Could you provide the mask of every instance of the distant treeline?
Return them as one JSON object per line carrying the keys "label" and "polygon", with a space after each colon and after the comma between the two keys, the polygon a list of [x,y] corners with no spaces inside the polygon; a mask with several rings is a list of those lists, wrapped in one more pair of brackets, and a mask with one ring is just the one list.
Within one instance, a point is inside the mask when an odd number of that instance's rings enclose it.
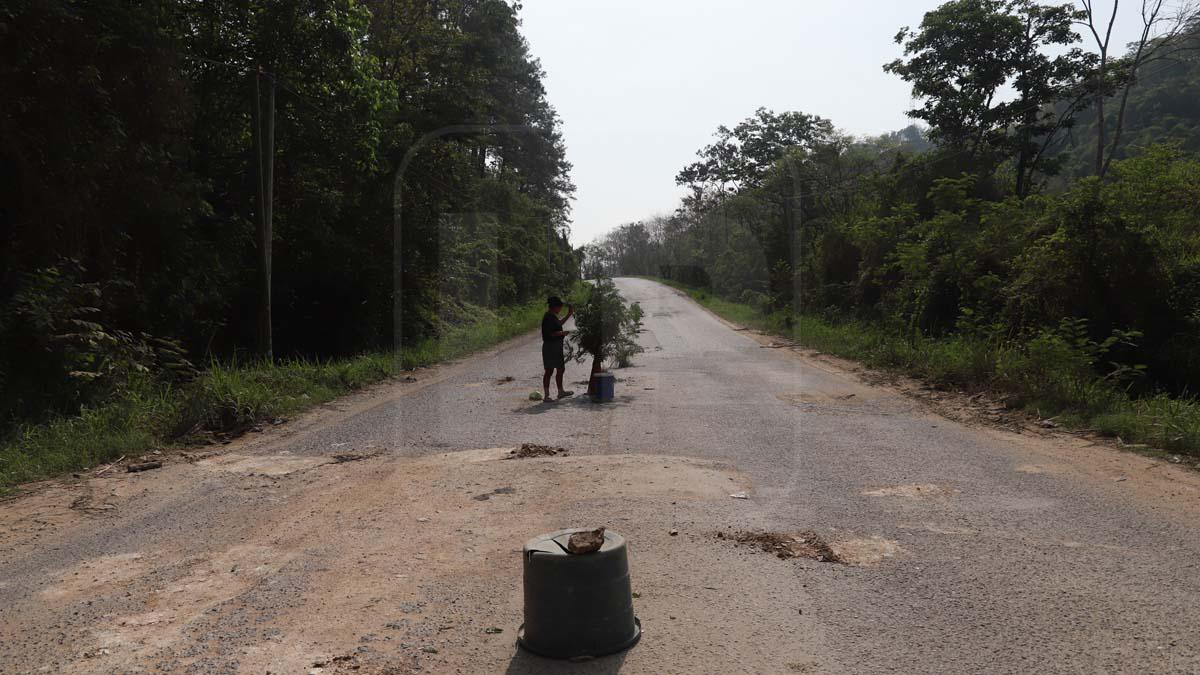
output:
{"label": "distant treeline", "polygon": [[[519,33],[518,6],[501,0],[120,1],[14,0],[0,9],[0,336],[0,425],[71,410],[113,394],[133,377],[186,378],[209,359],[245,358],[258,352],[258,156],[255,151],[256,88],[264,121],[271,87],[275,94],[273,297],[275,355],[327,357],[393,347],[398,324],[405,342],[421,340],[473,313],[471,307],[519,304],[577,278],[578,262],[567,240],[569,180],[557,115],[545,98],[542,71]],[[394,237],[396,213],[402,214],[399,251]],[[503,131],[481,134],[483,124]]]}
{"label": "distant treeline", "polygon": [[[1094,19],[1070,6],[1044,6],[1025,1],[955,0],[927,14],[920,27],[899,34],[905,57],[885,67],[912,84],[918,107],[909,113],[924,125],[878,138],[858,139],[839,132],[831,121],[803,113],[761,110],[732,128],[723,127],[676,180],[689,191],[676,213],[620,226],[585,250],[585,272],[654,275],[709,288],[722,297],[757,306],[767,313],[807,314],[829,320],[870,320],[913,339],[952,335],[999,343],[1058,347],[1079,355],[1116,386],[1190,392],[1200,380],[1200,112],[1200,25],[1195,16],[1157,15],[1145,41],[1119,57],[1082,49],[1072,24]],[[1015,99],[1001,101],[1006,86],[1016,91]]]}

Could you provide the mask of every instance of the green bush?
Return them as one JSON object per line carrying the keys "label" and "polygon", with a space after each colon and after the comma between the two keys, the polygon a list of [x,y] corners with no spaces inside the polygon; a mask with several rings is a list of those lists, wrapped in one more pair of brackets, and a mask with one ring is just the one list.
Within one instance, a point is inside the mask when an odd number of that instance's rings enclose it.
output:
{"label": "green bush", "polygon": [[593,370],[597,370],[605,360],[612,359],[620,368],[629,365],[632,356],[644,350],[636,342],[644,312],[638,304],[627,305],[611,279],[599,278],[580,292],[582,299],[576,308],[575,327],[568,340],[571,350],[571,356],[580,362],[589,357],[593,360]]}
{"label": "green bush", "polygon": [[105,320],[111,308],[101,284],[80,281],[86,270],[75,260],[62,260],[55,266],[40,268],[17,276],[16,291],[0,307],[0,366],[0,433],[11,420],[37,421],[49,416],[123,396],[125,392],[151,378],[165,384],[186,382],[198,374],[179,341],[114,328]]}

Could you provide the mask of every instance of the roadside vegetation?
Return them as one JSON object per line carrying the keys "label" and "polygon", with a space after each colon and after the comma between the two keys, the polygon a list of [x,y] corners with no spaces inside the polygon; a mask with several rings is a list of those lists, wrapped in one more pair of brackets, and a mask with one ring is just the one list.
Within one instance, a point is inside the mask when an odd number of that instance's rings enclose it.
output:
{"label": "roadside vegetation", "polygon": [[470,320],[447,328],[441,336],[423,338],[396,352],[374,352],[352,357],[326,359],[294,358],[271,363],[262,361],[213,363],[186,383],[171,383],[144,373],[127,378],[101,402],[83,406],[77,414],[61,416],[45,422],[19,426],[0,441],[0,493],[15,485],[97,465],[175,444],[185,444],[240,433],[254,426],[290,416],[353,391],[414,369],[457,358],[532,331],[545,308],[540,301],[512,309],[493,311],[477,307],[463,308]]}
{"label": "roadside vegetation", "polygon": [[1122,20],[1146,22],[1144,37],[1122,53],[1085,42],[1103,36],[1107,19],[1090,15],[1087,4],[1045,5],[1024,1],[953,0],[926,14],[921,24],[896,36],[905,56],[884,67],[912,85],[916,126],[876,138],[858,138],[839,132],[831,120],[800,112],[759,111],[731,128],[723,126],[676,179],[687,195],[674,213],[620,226],[585,250],[584,272],[651,276],[684,284],[710,308],[732,320],[787,335],[810,347],[885,368],[911,373],[937,384],[1002,392],[1008,403],[1066,423],[1175,452],[1200,455],[1200,407],[1194,398],[1200,376],[1200,97],[1200,17],[1194,5],[1143,4]]}

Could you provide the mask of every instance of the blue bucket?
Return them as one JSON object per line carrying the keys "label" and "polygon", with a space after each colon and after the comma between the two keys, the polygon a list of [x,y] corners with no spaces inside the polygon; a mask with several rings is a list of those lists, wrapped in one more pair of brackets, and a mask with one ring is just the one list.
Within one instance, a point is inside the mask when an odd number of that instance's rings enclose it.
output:
{"label": "blue bucket", "polygon": [[593,398],[598,401],[613,401],[615,394],[615,375],[608,372],[601,372],[593,376],[595,385]]}

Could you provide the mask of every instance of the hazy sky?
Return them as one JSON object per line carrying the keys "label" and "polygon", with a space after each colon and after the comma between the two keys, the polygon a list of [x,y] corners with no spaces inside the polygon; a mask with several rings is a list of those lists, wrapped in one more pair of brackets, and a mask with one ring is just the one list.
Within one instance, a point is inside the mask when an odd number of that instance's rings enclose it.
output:
{"label": "hazy sky", "polygon": [[880,68],[902,52],[892,39],[902,26],[918,26],[924,13],[941,3],[936,0],[859,0],[855,2],[816,2],[809,0],[748,0],[741,2],[706,0],[524,0],[523,31],[546,72],[549,98],[560,114],[577,192],[573,212],[573,244],[587,243],[618,224],[673,211],[682,192],[675,187],[674,176],[709,141],[718,124],[734,125],[762,106],[778,111],[797,110],[830,118],[840,129],[859,136],[894,131],[912,122],[903,114],[911,105],[908,86]]}

